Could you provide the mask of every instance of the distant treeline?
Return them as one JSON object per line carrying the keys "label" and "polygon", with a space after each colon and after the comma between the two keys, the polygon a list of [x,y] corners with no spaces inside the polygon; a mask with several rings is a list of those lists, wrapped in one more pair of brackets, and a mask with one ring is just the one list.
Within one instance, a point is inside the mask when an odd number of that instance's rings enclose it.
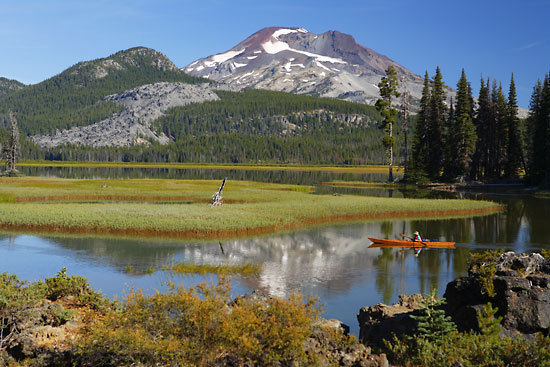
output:
{"label": "distant treeline", "polygon": [[349,134],[336,135],[322,134],[283,137],[270,135],[258,136],[247,134],[219,134],[203,135],[195,137],[188,136],[174,143],[163,145],[97,148],[69,146],[53,148],[47,151],[32,149],[24,153],[30,159],[93,161],[150,162],[183,162],[206,163],[284,163],[307,164],[374,164],[382,162],[384,155],[379,137],[373,137],[364,133],[355,135]]}

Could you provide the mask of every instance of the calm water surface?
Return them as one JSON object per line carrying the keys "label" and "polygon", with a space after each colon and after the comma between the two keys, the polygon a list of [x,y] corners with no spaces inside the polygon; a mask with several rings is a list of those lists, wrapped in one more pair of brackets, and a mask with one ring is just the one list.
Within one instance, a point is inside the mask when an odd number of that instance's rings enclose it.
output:
{"label": "calm water surface", "polygon": [[[505,212],[482,217],[446,220],[366,222],[349,225],[321,227],[266,237],[227,241],[219,242],[181,242],[154,240],[83,238],[58,238],[23,235],[0,235],[0,270],[16,274],[22,279],[33,281],[53,276],[63,267],[67,267],[68,273],[86,276],[94,288],[112,297],[122,297],[129,288],[140,288],[148,292],[165,289],[168,281],[193,285],[205,280],[216,281],[214,276],[176,276],[160,270],[151,275],[145,274],[148,267],[159,268],[174,261],[191,261],[196,263],[219,264],[257,263],[263,265],[259,276],[233,278],[233,294],[237,295],[259,288],[275,295],[284,296],[296,292],[319,296],[324,304],[325,317],[339,319],[351,326],[352,332],[358,333],[356,316],[361,306],[395,302],[401,293],[426,293],[435,286],[441,295],[448,282],[466,273],[469,252],[487,249],[505,248],[517,251],[531,251],[550,248],[550,200],[516,195],[508,189],[499,192],[462,195],[498,201],[506,206]],[[411,250],[389,249],[367,249],[370,242],[367,237],[400,238],[400,232],[409,234],[418,229],[425,237],[458,242],[455,250],[425,250],[416,258]],[[401,190],[332,188],[324,186],[317,189],[322,192],[400,197],[447,196],[450,194]],[[335,175],[327,178],[324,173],[310,173],[307,178],[296,176],[308,183],[343,179]],[[279,182],[293,183],[294,172],[277,172]],[[348,180],[365,179],[346,176]],[[127,266],[133,267],[130,273],[126,271]],[[228,172],[218,172],[223,178]]]}

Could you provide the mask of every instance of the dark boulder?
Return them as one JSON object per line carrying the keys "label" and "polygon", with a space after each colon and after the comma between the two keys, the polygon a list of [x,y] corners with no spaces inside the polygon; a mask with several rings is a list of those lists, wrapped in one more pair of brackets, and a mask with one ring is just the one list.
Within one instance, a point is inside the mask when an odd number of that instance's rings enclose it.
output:
{"label": "dark boulder", "polygon": [[357,316],[360,328],[359,340],[365,344],[382,346],[384,340],[392,340],[394,334],[396,335],[411,334],[416,326],[416,321],[409,316],[414,315],[418,315],[423,297],[420,293],[408,296],[400,295],[398,303],[390,306],[380,303],[374,306],[366,306],[362,308]]}
{"label": "dark boulder", "polygon": [[[447,301],[446,310],[460,330],[478,330],[478,311],[489,302],[498,308],[497,316],[503,316],[501,324],[506,334],[532,334],[538,332],[543,332],[547,333],[550,327],[550,271],[549,261],[538,254],[518,254],[511,252],[506,252],[496,259],[482,263],[474,264],[470,267],[469,276],[456,279],[448,284],[444,296]],[[486,280],[487,274],[493,274],[492,279]],[[487,285],[492,286],[494,293],[487,289]]]}

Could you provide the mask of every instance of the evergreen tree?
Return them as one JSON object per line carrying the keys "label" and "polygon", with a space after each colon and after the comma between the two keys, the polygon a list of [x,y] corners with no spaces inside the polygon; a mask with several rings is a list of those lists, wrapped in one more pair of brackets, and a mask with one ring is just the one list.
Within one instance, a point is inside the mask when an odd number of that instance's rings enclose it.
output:
{"label": "evergreen tree", "polygon": [[508,134],[507,141],[507,149],[506,160],[504,168],[504,176],[510,178],[518,177],[518,173],[522,165],[523,159],[522,143],[521,142],[519,125],[518,110],[515,85],[513,75],[512,73],[508,98],[507,111],[507,130]]}
{"label": "evergreen tree", "polygon": [[[491,109],[490,117],[487,122],[487,154],[485,164],[483,178],[493,178],[499,176],[499,160],[505,152],[501,152],[501,143],[502,139],[506,134],[505,128],[499,125],[498,113],[499,107],[499,94],[496,80],[493,79],[491,91],[491,101],[490,105]],[[488,87],[491,81],[488,78]]]}
{"label": "evergreen tree", "polygon": [[456,127],[456,116],[453,102],[453,98],[451,96],[450,101],[449,113],[447,120],[443,130],[445,143],[444,146],[444,154],[443,175],[445,179],[450,179],[456,177],[455,171],[457,170],[455,158],[457,147],[454,141],[454,134]]}
{"label": "evergreen tree", "polygon": [[502,177],[504,169],[508,160],[509,126],[508,123],[508,104],[501,85],[500,84],[496,92],[495,109],[495,124],[496,132],[495,136],[496,140],[496,150],[494,151],[493,162],[495,162],[493,177]]}
{"label": "evergreen tree", "polygon": [[456,330],[456,326],[450,316],[446,316],[443,308],[442,307],[446,303],[445,299],[441,299],[437,297],[436,289],[433,289],[429,295],[425,295],[420,310],[421,314],[417,316],[411,316],[417,323],[416,331],[415,335],[422,337],[435,344],[440,343],[442,336],[450,333]]}
{"label": "evergreen tree", "polygon": [[532,103],[536,101],[536,104],[531,106],[530,118],[532,127],[532,140],[533,150],[530,165],[530,173],[532,183],[545,188],[550,187],[550,78],[547,73],[541,88],[537,90],[538,95],[532,95]]}
{"label": "evergreen tree", "polygon": [[472,98],[470,94],[471,90],[463,68],[460,80],[457,85],[457,97],[454,112],[454,118],[449,118],[452,124],[448,128],[446,143],[450,150],[450,154],[447,158],[448,162],[446,176],[448,178],[464,177],[470,173],[470,165],[474,152],[477,138],[474,125],[472,119],[472,110],[470,102]]}
{"label": "evergreen tree", "polygon": [[435,76],[434,76],[431,90],[430,107],[430,111],[429,118],[427,122],[427,168],[427,172],[431,180],[436,180],[439,178],[443,162],[443,127],[446,117],[447,109],[445,103],[446,98],[445,85],[439,67],[437,67]]}
{"label": "evergreen tree", "polygon": [[489,139],[488,128],[491,124],[493,117],[489,88],[489,80],[486,85],[483,77],[481,77],[480,84],[480,88],[478,102],[478,106],[474,122],[476,129],[477,138],[475,152],[472,161],[470,175],[473,179],[480,179],[486,174],[488,167],[489,145]]}
{"label": "evergreen tree", "polygon": [[415,182],[428,180],[426,168],[428,159],[428,146],[427,131],[428,119],[430,115],[430,105],[431,83],[428,73],[426,70],[424,78],[424,83],[419,109],[416,120],[416,125],[413,138],[410,161],[406,179],[408,181]]}
{"label": "evergreen tree", "polygon": [[529,115],[527,119],[527,128],[526,135],[527,145],[526,143],[527,150],[528,166],[527,175],[529,180],[533,183],[533,176],[535,172],[534,162],[536,153],[534,145],[534,137],[536,129],[536,121],[540,113],[542,90],[542,84],[539,78],[533,89],[530,101],[530,108]]}
{"label": "evergreen tree", "polygon": [[398,87],[399,85],[397,78],[397,74],[394,67],[391,65],[385,70],[386,76],[382,78],[382,79],[378,85],[381,98],[376,101],[376,108],[381,114],[383,118],[382,125],[381,127],[386,131],[387,135],[384,136],[383,140],[383,144],[388,153],[389,169],[389,181],[392,182],[393,178],[392,168],[393,164],[393,148],[395,144],[395,139],[393,136],[393,125],[395,122],[395,118],[397,114],[397,110],[392,107],[392,97],[399,97]]}

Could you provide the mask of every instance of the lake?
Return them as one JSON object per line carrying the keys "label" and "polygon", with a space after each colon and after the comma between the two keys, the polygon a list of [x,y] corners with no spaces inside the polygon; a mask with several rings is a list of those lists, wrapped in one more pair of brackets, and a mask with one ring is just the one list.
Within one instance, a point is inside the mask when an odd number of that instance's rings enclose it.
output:
{"label": "lake", "polygon": [[[259,276],[246,277],[234,276],[232,284],[234,296],[256,289],[262,289],[273,295],[286,296],[293,292],[299,292],[319,297],[324,304],[325,317],[338,319],[349,325],[353,333],[358,334],[357,315],[361,306],[396,302],[399,294],[427,293],[435,286],[442,295],[447,283],[455,278],[466,274],[469,254],[473,251],[504,248],[520,252],[550,249],[550,200],[519,194],[517,189],[506,188],[483,193],[454,194],[442,192],[372,188],[360,189],[319,186],[317,192],[400,197],[446,197],[459,195],[465,197],[489,199],[501,203],[507,208],[504,212],[481,217],[440,220],[408,220],[368,222],[345,225],[316,227],[293,232],[262,237],[218,242],[191,242],[156,240],[55,237],[5,234],[0,236],[1,271],[17,274],[21,279],[32,281],[52,276],[63,267],[67,267],[69,274],[86,276],[94,288],[111,297],[121,298],[130,287],[139,288],[149,293],[155,290],[165,290],[168,281],[193,285],[203,281],[215,281],[215,276],[176,275],[161,270],[147,275],[147,268],[158,269],[175,261],[215,264],[257,263],[263,265]],[[425,250],[416,258],[411,250],[389,249],[368,249],[370,242],[367,237],[400,238],[400,233],[410,234],[417,230],[425,237],[456,242],[456,250]],[[329,174],[315,171],[304,174],[294,172],[258,173],[253,179],[260,181],[313,184],[333,180],[365,180],[365,175]],[[194,170],[193,175],[205,175],[215,179],[228,176],[232,179],[237,179],[225,170]],[[68,172],[51,170],[46,174],[64,177]],[[90,172],[92,177],[106,177],[104,172]],[[379,175],[372,180],[384,181],[384,175]],[[247,173],[239,171],[240,177],[248,177]],[[132,176],[141,173],[123,171]],[[165,172],[178,178],[177,173]],[[35,171],[36,176],[47,173]]]}

